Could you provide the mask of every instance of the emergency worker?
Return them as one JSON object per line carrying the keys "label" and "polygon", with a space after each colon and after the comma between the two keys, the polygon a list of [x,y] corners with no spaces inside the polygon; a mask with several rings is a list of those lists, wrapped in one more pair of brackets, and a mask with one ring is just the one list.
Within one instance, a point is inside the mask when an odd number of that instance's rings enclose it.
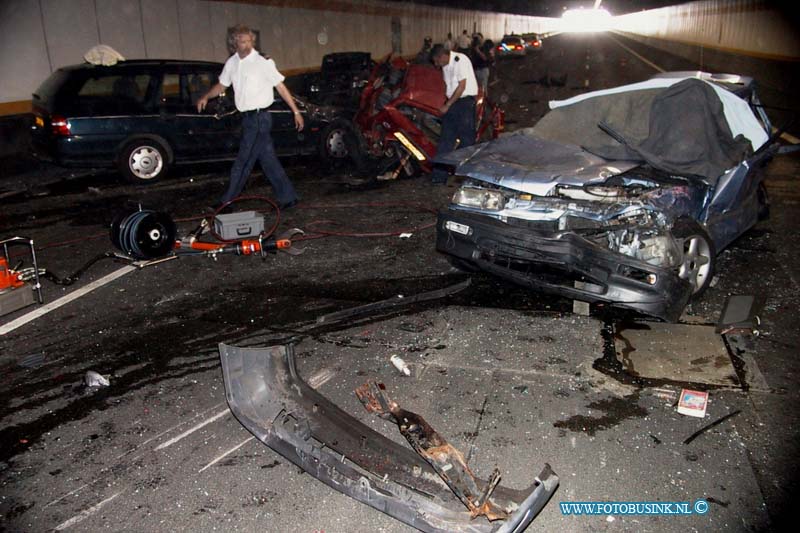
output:
{"label": "emergency worker", "polygon": [[[437,44],[432,49],[431,56],[435,65],[441,67],[446,89],[445,93],[446,101],[440,110],[443,114],[441,121],[441,133],[437,148],[437,156],[452,152],[455,148],[458,141],[459,149],[474,144],[476,134],[475,129],[475,98],[478,93],[478,86],[470,59],[463,53],[447,50],[442,44]],[[434,168],[431,178],[434,184],[444,184],[447,180],[447,173],[440,168]]]}
{"label": "emergency worker", "polygon": [[210,99],[220,96],[231,84],[234,88],[236,109],[242,114],[242,136],[237,157],[232,167],[229,185],[219,204],[215,208],[237,197],[242,191],[257,160],[266,178],[270,181],[280,208],[285,210],[296,205],[299,199],[292,184],[276,155],[271,135],[272,119],[268,109],[274,102],[274,89],[292,110],[296,129],[301,132],[304,127],[304,120],[290,92],[283,82],[285,78],[277,69],[274,61],[261,55],[254,47],[255,35],[246,25],[237,25],[234,29],[236,52],[227,60],[219,77],[219,82],[197,101],[197,112],[202,112]]}

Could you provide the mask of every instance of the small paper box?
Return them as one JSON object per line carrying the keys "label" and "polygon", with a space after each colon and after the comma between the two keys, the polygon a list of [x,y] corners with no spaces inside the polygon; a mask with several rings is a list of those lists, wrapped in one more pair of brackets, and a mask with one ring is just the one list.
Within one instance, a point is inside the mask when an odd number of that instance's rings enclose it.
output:
{"label": "small paper box", "polygon": [[708,392],[703,392],[686,389],[682,389],[678,404],[677,411],[682,414],[701,418],[705,417],[708,400]]}

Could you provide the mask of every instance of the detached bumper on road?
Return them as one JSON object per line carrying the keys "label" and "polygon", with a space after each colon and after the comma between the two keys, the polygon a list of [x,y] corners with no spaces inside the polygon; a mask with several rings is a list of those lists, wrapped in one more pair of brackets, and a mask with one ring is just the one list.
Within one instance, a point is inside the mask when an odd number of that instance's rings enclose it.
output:
{"label": "detached bumper on road", "polygon": [[[437,250],[468,262],[485,271],[527,287],[587,302],[603,302],[674,322],[679,318],[691,295],[691,285],[678,277],[676,273],[600,247],[573,233],[552,234],[509,225],[489,217],[448,209],[439,213],[437,225]],[[466,234],[446,228],[449,222],[458,224]],[[655,276],[655,283],[645,281],[649,274]]]}
{"label": "detached bumper on road", "polygon": [[507,519],[490,521],[481,516],[474,519],[468,510],[430,464],[414,451],[383,436],[340,409],[304,382],[298,375],[292,346],[276,346],[260,349],[235,347],[219,344],[227,401],[235,417],[263,443],[330,487],[371,506],[419,530],[430,532],[514,532],[523,531],[547,502],[558,485],[558,478],[547,464],[527,490],[515,490],[500,486],[487,486],[487,481],[475,480],[490,497],[492,504],[508,513]]}

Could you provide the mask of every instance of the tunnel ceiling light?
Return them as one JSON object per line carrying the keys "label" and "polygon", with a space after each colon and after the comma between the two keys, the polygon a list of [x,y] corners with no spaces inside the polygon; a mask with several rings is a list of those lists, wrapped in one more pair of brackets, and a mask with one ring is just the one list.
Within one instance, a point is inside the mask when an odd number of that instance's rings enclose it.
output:
{"label": "tunnel ceiling light", "polygon": [[611,28],[611,15],[606,9],[571,9],[567,10],[563,13],[561,23],[563,32],[591,32],[606,31]]}

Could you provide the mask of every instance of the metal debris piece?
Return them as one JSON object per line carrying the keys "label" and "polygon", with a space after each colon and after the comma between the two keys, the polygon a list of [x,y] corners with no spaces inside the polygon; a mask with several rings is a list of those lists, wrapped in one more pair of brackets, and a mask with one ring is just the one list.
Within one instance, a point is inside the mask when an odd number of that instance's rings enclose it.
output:
{"label": "metal debris piece", "polygon": [[397,424],[401,433],[408,441],[417,453],[427,461],[468,509],[472,517],[485,516],[491,521],[505,519],[509,514],[493,503],[490,498],[500,479],[499,471],[495,468],[489,481],[483,482],[477,479],[467,464],[463,454],[444,439],[419,415],[401,408],[397,403],[389,399],[384,392],[386,386],[373,382],[368,382],[356,389],[356,395],[368,411]]}
{"label": "metal debris piece", "polygon": [[716,333],[723,335],[734,332],[745,332],[752,333],[757,335],[757,327],[761,322],[756,314],[755,297],[752,295],[730,295],[726,300],[724,307],[716,327]]}
{"label": "metal debris piece", "polygon": [[730,413],[707,425],[702,428],[694,433],[689,437],[683,441],[683,444],[686,445],[692,442],[696,438],[707,431],[720,424],[728,419],[733,417],[741,413],[741,410],[737,410]]}
{"label": "metal debris piece", "polygon": [[471,282],[471,277],[464,281],[451,286],[406,297],[401,295],[388,299],[320,316],[317,320],[317,324],[329,324],[360,317],[371,313],[384,311],[392,309],[396,307],[409,305],[415,303],[442,298],[459,292],[470,286]]}
{"label": "metal debris piece", "polygon": [[558,486],[558,478],[547,463],[528,489],[516,490],[497,484],[497,476],[488,481],[473,478],[475,489],[470,495],[479,508],[496,507],[507,519],[493,522],[480,518],[475,520],[429,463],[408,447],[387,438],[342,410],[312,388],[299,377],[291,344],[264,348],[239,348],[219,344],[227,401],[235,417],[262,442],[328,486],[422,531],[449,533],[506,533],[523,531],[544,507]]}

